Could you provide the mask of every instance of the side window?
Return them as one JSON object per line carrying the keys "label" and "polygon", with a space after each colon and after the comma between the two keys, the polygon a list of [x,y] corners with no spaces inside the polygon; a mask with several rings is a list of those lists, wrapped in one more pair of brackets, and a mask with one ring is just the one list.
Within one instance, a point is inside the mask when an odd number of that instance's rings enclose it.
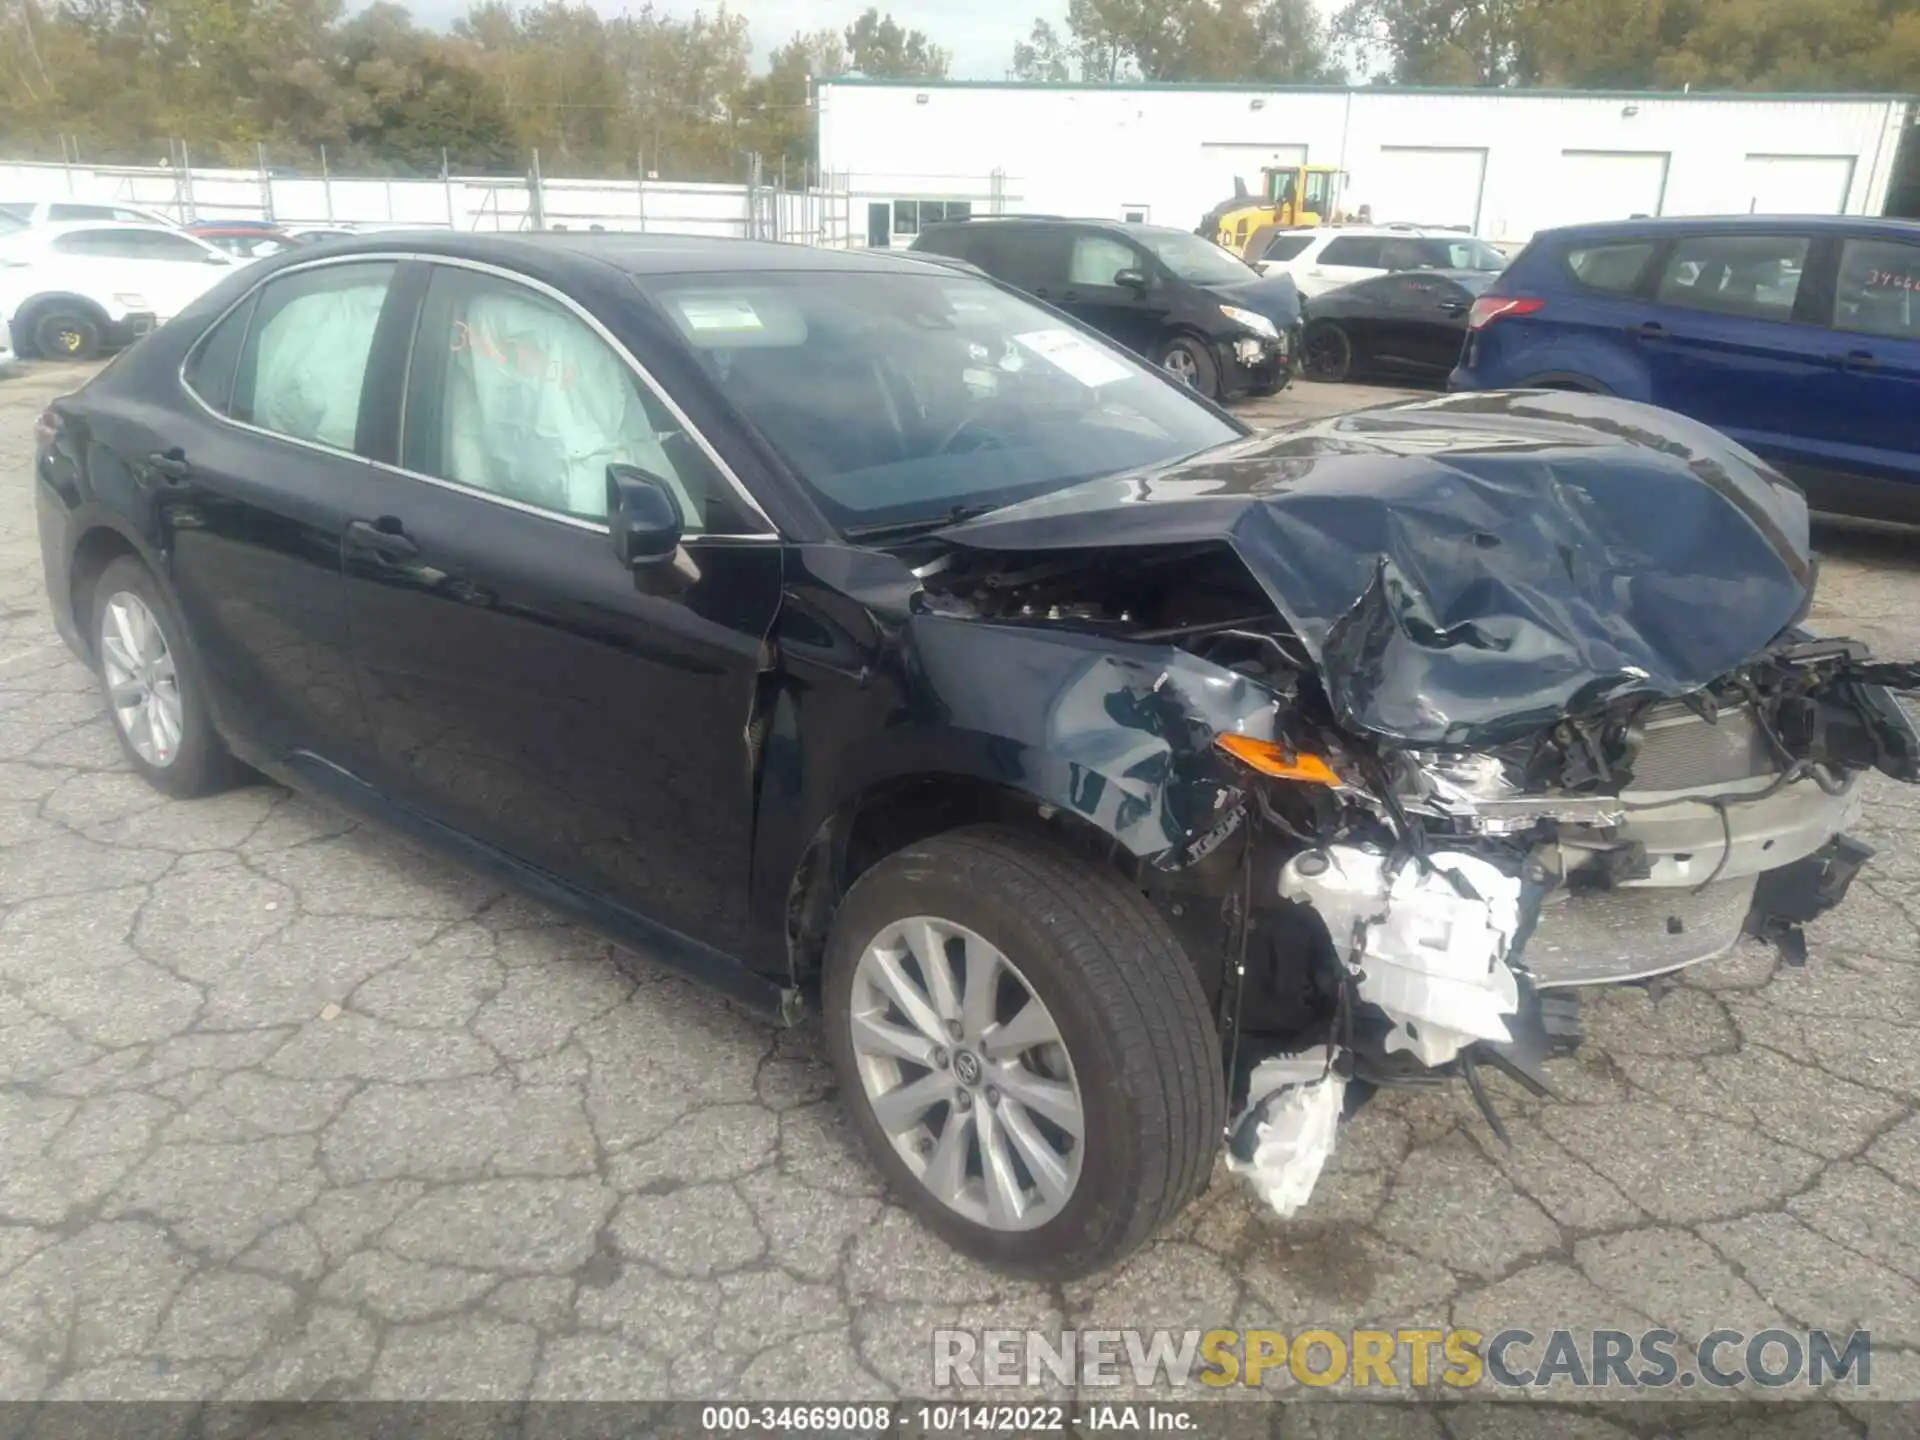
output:
{"label": "side window", "polygon": [[[486,493],[576,518],[604,521],[608,507],[607,467],[615,462],[635,466],[663,480],[677,497],[686,533],[745,531],[723,479],[674,415],[594,329],[569,309],[524,285],[452,267],[437,267],[432,275],[416,333],[404,421],[402,462],[406,468]],[[716,305],[712,323],[727,324],[729,311]]]}
{"label": "side window", "polygon": [[1270,240],[1260,258],[1267,261],[1279,262],[1292,260],[1301,254],[1311,242],[1312,237],[1307,235],[1279,235]]}
{"label": "side window", "polygon": [[186,384],[206,404],[223,414],[228,412],[240,356],[253,310],[258,297],[256,292],[219,322],[196,346],[189,356],[183,375]]}
{"label": "side window", "polygon": [[67,203],[51,203],[48,207],[47,217],[49,221],[105,220],[117,218],[114,208],[102,205]]}
{"label": "side window", "polygon": [[1123,270],[1144,268],[1132,245],[1113,237],[1101,235],[1079,235],[1074,238],[1069,270],[1069,283],[1078,286],[1112,287],[1116,274]]}
{"label": "side window", "polygon": [[1654,241],[1636,241],[1573,248],[1566,253],[1565,262],[1575,279],[1586,287],[1615,294],[1629,294],[1635,289],[1655,250]]}
{"label": "side window", "polygon": [[1674,247],[1661,276],[1656,298],[1660,303],[1748,318],[1790,321],[1810,242],[1806,237],[1723,234],[1684,238]]}
{"label": "side window", "polygon": [[58,253],[90,256],[95,257],[120,255],[118,231],[90,229],[74,231],[57,237],[51,242],[50,249]]}
{"label": "side window", "polygon": [[138,231],[129,230],[114,232],[117,253],[127,258],[204,263],[209,259],[206,250],[186,236],[155,228]]}
{"label": "side window", "polygon": [[1380,257],[1378,262],[1381,267],[1395,272],[1417,269],[1433,263],[1423,241],[1408,239],[1390,239],[1380,242]]}
{"label": "side window", "polygon": [[392,262],[363,262],[307,269],[267,283],[257,300],[236,370],[230,412],[233,418],[288,437],[350,450],[355,446],[362,390],[377,323],[396,267]]}
{"label": "side window", "polygon": [[974,260],[995,275],[1016,287],[1031,291],[1046,290],[1066,284],[1072,247],[1066,232],[1058,227],[1028,226],[1002,229],[996,221],[994,236],[998,246],[990,261]]}
{"label": "side window", "polygon": [[1897,339],[1920,340],[1920,245],[1888,240],[1847,240],[1843,246],[1838,280],[1835,329]]}
{"label": "side window", "polygon": [[1332,240],[1319,258],[1322,264],[1368,268],[1382,268],[1381,256],[1382,244],[1378,238],[1344,236]]}

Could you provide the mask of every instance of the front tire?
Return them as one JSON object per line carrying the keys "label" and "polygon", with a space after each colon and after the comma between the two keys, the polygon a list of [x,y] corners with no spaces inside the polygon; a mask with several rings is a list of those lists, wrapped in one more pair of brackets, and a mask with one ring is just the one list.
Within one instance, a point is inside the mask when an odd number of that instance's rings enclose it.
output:
{"label": "front tire", "polygon": [[142,777],[161,791],[178,798],[194,798],[229,787],[239,772],[212,724],[200,666],[184,624],[147,567],[133,556],[121,556],[107,565],[95,587],[91,609],[93,648],[103,697],[123,752]]}
{"label": "front tire", "polygon": [[1198,340],[1182,336],[1169,341],[1161,350],[1156,362],[1169,376],[1210,399],[1220,399],[1218,367],[1207,346]]}
{"label": "front tire", "polygon": [[1204,1188],[1220,1142],[1226,1105],[1217,1032],[1194,968],[1159,914],[1117,875],[1017,829],[986,824],[945,833],[888,856],[859,878],[839,909],[826,957],[822,999],[827,1045],[842,1095],[877,1166],[910,1209],[957,1249],[998,1269],[1037,1281],[1074,1278],[1111,1266],[1144,1243]]}
{"label": "front tire", "polygon": [[101,330],[96,320],[79,310],[64,305],[41,310],[35,318],[31,329],[32,343],[41,358],[49,360],[89,360],[98,356],[101,346]]}
{"label": "front tire", "polygon": [[1341,327],[1329,320],[1310,323],[1303,336],[1304,364],[1305,373],[1313,380],[1332,383],[1346,380],[1351,373],[1353,357],[1351,339]]}

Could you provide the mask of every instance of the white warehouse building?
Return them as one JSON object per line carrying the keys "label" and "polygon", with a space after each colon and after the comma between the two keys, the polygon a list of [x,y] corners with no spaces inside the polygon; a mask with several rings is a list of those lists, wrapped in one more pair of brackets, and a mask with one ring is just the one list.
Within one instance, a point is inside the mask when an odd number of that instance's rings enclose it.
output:
{"label": "white warehouse building", "polygon": [[1758,213],[1883,213],[1900,150],[1920,116],[1920,104],[1900,96],[1809,96],[1191,85],[1068,86],[997,82],[884,82],[850,79],[819,83],[816,98],[820,167],[855,200],[849,226],[855,243],[906,245],[923,217],[1010,211],[1143,220],[1190,229],[1241,180],[1257,195],[1263,166],[1330,165],[1344,172],[1342,209],[1369,208],[1372,221],[1464,226],[1495,242],[1521,242],[1542,227],[1639,215]]}

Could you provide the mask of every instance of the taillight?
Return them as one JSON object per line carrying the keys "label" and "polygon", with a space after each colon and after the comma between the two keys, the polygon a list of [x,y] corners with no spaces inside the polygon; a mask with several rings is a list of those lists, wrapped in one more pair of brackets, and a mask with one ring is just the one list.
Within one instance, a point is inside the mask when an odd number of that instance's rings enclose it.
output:
{"label": "taillight", "polygon": [[36,448],[43,448],[51,445],[62,429],[61,417],[49,406],[39,414],[34,423],[34,435]]}
{"label": "taillight", "polygon": [[1545,301],[1537,298],[1512,297],[1487,295],[1481,297],[1474,302],[1469,313],[1468,329],[1476,331],[1483,329],[1498,319],[1535,313],[1545,308]]}

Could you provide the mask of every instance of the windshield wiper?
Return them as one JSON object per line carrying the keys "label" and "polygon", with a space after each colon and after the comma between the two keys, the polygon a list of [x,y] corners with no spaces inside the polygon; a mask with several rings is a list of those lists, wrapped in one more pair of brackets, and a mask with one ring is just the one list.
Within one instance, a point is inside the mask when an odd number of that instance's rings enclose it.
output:
{"label": "windshield wiper", "polygon": [[939,529],[979,517],[1003,506],[997,503],[977,503],[969,505],[956,505],[944,513],[907,520],[884,522],[846,528],[843,532],[848,539],[871,540],[906,537]]}

